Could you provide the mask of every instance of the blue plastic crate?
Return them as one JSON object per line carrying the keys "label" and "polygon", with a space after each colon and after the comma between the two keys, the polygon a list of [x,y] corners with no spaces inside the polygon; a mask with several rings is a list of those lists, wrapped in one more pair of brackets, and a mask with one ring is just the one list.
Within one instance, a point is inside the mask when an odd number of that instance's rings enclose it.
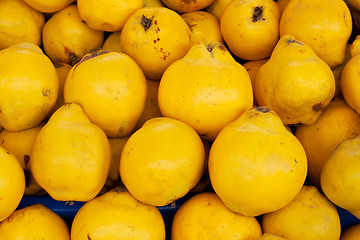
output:
{"label": "blue plastic crate", "polygon": [[[79,209],[86,203],[74,201],[76,202],[57,201],[50,197],[51,196],[45,195],[47,196],[24,196],[19,205],[18,208],[19,209],[38,203],[40,203],[46,206],[62,217],[68,224],[70,227],[74,217]],[[162,215],[163,216],[167,233],[168,234],[170,233],[172,221],[174,216],[176,212],[184,202],[196,194],[190,193],[185,196],[177,200],[173,203],[165,206],[159,207],[158,208]],[[339,207],[337,207],[340,219],[341,225],[341,229],[343,230],[350,226],[360,223],[360,220],[346,210]]]}

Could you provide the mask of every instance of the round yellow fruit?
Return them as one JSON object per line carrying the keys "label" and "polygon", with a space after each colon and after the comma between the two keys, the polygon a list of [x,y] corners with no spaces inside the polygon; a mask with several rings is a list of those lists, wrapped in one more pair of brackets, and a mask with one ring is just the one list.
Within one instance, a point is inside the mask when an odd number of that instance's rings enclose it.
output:
{"label": "round yellow fruit", "polygon": [[122,152],[120,162],[120,176],[124,184],[131,194],[140,201],[150,205],[161,206],[166,205],[183,196],[198,183],[203,173],[205,154],[204,146],[200,138],[192,128],[183,122],[174,119],[163,117],[157,117],[149,120],[138,130],[130,136],[125,145]]}
{"label": "round yellow fruit", "polygon": [[259,70],[256,79],[254,88],[255,96],[259,106],[268,106],[278,114],[285,125],[302,123],[301,124],[311,125],[315,122],[334,96],[335,90],[335,81],[333,73],[328,65],[320,58],[315,53],[309,46],[290,35],[285,35],[279,40],[272,53],[270,58]]}
{"label": "round yellow fruit", "polygon": [[32,8],[23,1],[21,0],[2,0],[0,3],[0,50],[4,49],[12,45],[17,44],[23,42],[27,42],[35,44],[39,46],[41,45],[41,34],[43,27],[45,23],[45,18],[43,14],[39,12]]}
{"label": "round yellow fruit", "polygon": [[158,95],[158,101],[161,112],[164,116],[169,117],[183,121],[196,130],[199,135],[206,139],[213,141],[219,132],[225,125],[239,117],[244,111],[252,107],[253,103],[253,94],[251,85],[251,81],[248,74],[242,65],[235,61],[223,44],[215,42],[208,45],[198,41],[190,50],[185,57],[175,62],[169,66],[161,78]]}
{"label": "round yellow fruit", "polygon": [[200,240],[207,240],[212,238],[223,239],[254,240],[258,240],[262,233],[260,225],[255,217],[247,217],[229,210],[215,193],[203,192],[192,197],[183,204],[181,206],[175,215],[172,224],[172,240],[191,240],[195,239]]}
{"label": "round yellow fruit", "polygon": [[302,144],[307,155],[308,163],[308,178],[311,183],[320,188],[320,174],[324,164],[333,153],[339,143],[345,140],[353,138],[360,135],[360,116],[346,104],[342,97],[339,96],[330,102],[318,119],[313,125],[301,125],[296,128],[295,135]]}
{"label": "round yellow fruit", "polygon": [[323,167],[320,178],[321,188],[328,199],[338,206],[347,210],[360,219],[360,209],[359,205],[360,197],[359,184],[360,178],[359,174],[360,164],[360,136],[343,141],[336,148],[332,155],[328,158]]}
{"label": "round yellow fruit", "polygon": [[51,13],[56,12],[61,10],[70,4],[76,1],[77,0],[24,0],[28,5],[37,10],[44,13]]}
{"label": "round yellow fruit", "polygon": [[346,45],[352,32],[352,17],[349,9],[344,0],[332,0],[334,1],[322,0],[315,1],[311,0],[290,0],[281,16],[280,23],[280,36],[291,35],[300,41],[310,46],[316,54],[328,64],[330,68],[333,68],[340,64],[344,61]]}
{"label": "round yellow fruit", "polygon": [[360,96],[358,93],[360,89],[360,84],[358,80],[358,73],[360,69],[360,54],[357,54],[349,60],[349,61],[345,66],[342,72],[340,83],[342,94],[347,104],[352,108],[359,114],[360,114]]}
{"label": "round yellow fruit", "polygon": [[280,209],[290,202],[299,192],[305,180],[307,171],[307,161],[304,149],[301,144],[294,135],[287,130],[276,113],[267,107],[257,107],[246,111],[237,119],[223,128],[211,146],[209,158],[209,169],[210,179],[214,190],[227,207],[233,211],[248,216],[257,216]]}
{"label": "round yellow fruit", "polygon": [[170,64],[184,56],[190,48],[190,39],[191,31],[181,16],[176,12],[164,7],[145,7],[137,10],[127,21],[123,27],[120,40],[122,51],[136,61],[143,71],[147,79],[155,80],[159,80],[166,69]]}
{"label": "round yellow fruit", "polygon": [[360,225],[359,223],[351,226],[342,231],[341,235],[340,240],[356,240],[360,238]]}
{"label": "round yellow fruit", "polygon": [[122,137],[130,134],[135,127],[143,111],[147,92],[147,85],[145,77],[142,71],[135,61],[125,54],[117,52],[96,51],[85,55],[82,60],[71,69],[66,80],[64,88],[64,94],[65,102],[71,102],[78,103],[92,122],[98,126],[105,132],[108,137]]}
{"label": "round yellow fruit", "polygon": [[225,8],[220,20],[220,25],[221,33],[226,43],[233,54],[242,59],[249,60],[260,60],[269,57],[279,38],[279,22],[281,13],[277,4],[272,0],[233,0]]}
{"label": "round yellow fruit", "polygon": [[264,232],[275,234],[289,240],[298,240],[299,238],[303,240],[312,240],[316,239],[337,240],[340,238],[341,230],[340,219],[335,205],[328,200],[315,186],[310,186],[304,185],[296,197],[288,204],[280,210],[263,215],[262,220],[262,227]]}
{"label": "round yellow fruit", "polygon": [[0,223],[0,239],[32,239],[61,240],[70,240],[70,232],[68,227],[65,221],[57,214],[47,207],[42,204],[34,204],[18,210],[11,214],[7,220]]}
{"label": "round yellow fruit", "polygon": [[21,131],[17,131],[15,132],[4,130],[0,132],[0,145],[13,154],[17,159],[20,163],[24,171],[26,179],[26,186],[24,194],[27,195],[34,195],[43,194],[44,192],[34,179],[31,170],[30,166],[31,154],[35,140],[39,132],[44,125],[44,123],[40,123],[38,126],[28,129]]}
{"label": "round yellow fruit", "polygon": [[85,114],[80,105],[73,103],[67,103],[57,110],[38,134],[33,147],[30,164],[33,175],[38,184],[54,199],[60,201],[88,201],[94,198],[100,191],[104,185],[108,175],[111,159],[111,151],[109,142],[104,132],[98,127],[91,122]]}
{"label": "round yellow fruit", "polygon": [[191,12],[197,11],[202,9],[205,8],[211,4],[214,0],[195,0],[190,1],[186,0],[187,1],[181,0],[162,0],[163,3],[169,8],[175,11],[180,13]]}
{"label": "round yellow fruit", "polygon": [[38,46],[32,43],[19,43],[11,46],[5,49],[0,51],[0,125],[9,131],[20,131],[37,126],[49,113],[55,104],[57,98],[59,85],[58,78],[55,68],[50,60],[41,50]]}
{"label": "round yellow fruit", "polygon": [[210,44],[216,42],[224,43],[223,40],[220,29],[220,25],[219,22],[215,16],[207,12],[203,11],[192,11],[194,12],[185,13],[180,16],[185,20],[191,31],[190,39],[191,39],[190,45],[192,46],[198,42],[202,42],[206,44]]}
{"label": "round yellow fruit", "polygon": [[159,210],[154,206],[150,206],[135,199],[129,192],[123,191],[119,188],[116,188],[86,203],[80,209],[75,216],[71,228],[71,240],[88,240],[92,239],[101,240],[129,240],[127,239],[141,240],[145,239],[150,240],[165,240],[165,226],[163,218]]}
{"label": "round yellow fruit", "polygon": [[138,9],[143,8],[143,0],[125,0],[121,1],[115,0],[77,0],[78,11],[81,18],[91,28],[95,30],[113,32],[120,31],[123,27],[128,18]]}
{"label": "round yellow fruit", "polygon": [[23,196],[25,188],[25,176],[22,168],[19,162],[13,154],[4,148],[0,146],[0,157],[1,161],[0,166],[0,183],[1,181],[0,190],[0,222],[1,222],[10,216],[15,210],[18,206]]}
{"label": "round yellow fruit", "polygon": [[73,65],[79,61],[84,55],[92,50],[100,48],[102,46],[104,39],[104,32],[91,29],[90,27],[83,22],[79,15],[77,6],[74,3],[53,14],[45,24],[42,34],[42,41],[45,52],[53,62],[62,62]]}

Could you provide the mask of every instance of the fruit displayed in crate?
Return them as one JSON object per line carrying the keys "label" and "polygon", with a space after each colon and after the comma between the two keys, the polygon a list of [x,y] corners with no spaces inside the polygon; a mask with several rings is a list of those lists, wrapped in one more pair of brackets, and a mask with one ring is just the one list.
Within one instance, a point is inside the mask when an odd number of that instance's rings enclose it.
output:
{"label": "fruit displayed in crate", "polygon": [[358,189],[360,132],[359,87],[360,12],[358,0],[188,0],[98,0],[0,0],[0,239],[114,240],[119,239],[189,240],[234,239],[240,240],[281,239],[293,240],[304,239],[356,239],[360,222]]}
{"label": "fruit displayed in crate", "polygon": [[[192,197],[183,204],[176,213],[172,225],[172,240],[189,239],[195,239],[199,236],[203,236],[203,238],[210,238],[210,236],[215,236],[220,239],[229,239],[233,238],[253,240],[258,240],[262,232],[259,222],[253,217],[245,216],[234,212],[227,208],[217,195],[215,193],[203,192]],[[214,219],[211,221],[208,219]]]}
{"label": "fruit displayed in crate", "polygon": [[227,6],[221,16],[220,23],[221,32],[224,39],[231,52],[235,54],[238,57],[247,60],[260,60],[269,57],[279,38],[279,29],[280,11],[277,4],[272,0],[237,0],[239,1],[233,0]]}
{"label": "fruit displayed in crate", "polygon": [[71,227],[71,240],[94,239],[134,239],[141,239],[158,240],[165,239],[165,228],[164,221],[160,212],[155,206],[150,206],[139,201],[126,191],[122,191],[121,188],[116,188],[86,203],[80,208],[75,217]]}
{"label": "fruit displayed in crate", "polygon": [[360,136],[346,140],[340,143],[329,158],[325,163],[321,172],[321,179],[320,177],[321,186],[326,196],[334,203],[338,206],[347,210],[353,214],[358,218],[360,218],[360,209],[357,203],[360,197],[357,183],[359,163],[360,152],[359,150]]}
{"label": "fruit displayed in crate", "polygon": [[70,232],[68,227],[65,221],[57,214],[47,207],[41,204],[35,204],[15,211],[11,214],[7,220],[0,223],[0,236],[4,239],[38,239],[61,240],[70,240]]}
{"label": "fruit displayed in crate", "polygon": [[251,85],[251,81],[248,74],[242,65],[235,61],[223,44],[216,42],[208,45],[198,41],[188,52],[183,58],[175,62],[168,67],[161,78],[158,94],[158,103],[161,111],[164,116],[180,120],[186,123],[197,131],[198,134],[204,138],[213,141],[224,126],[238,117],[246,110],[252,107],[253,103],[253,94]]}
{"label": "fruit displayed in crate", "polygon": [[254,89],[256,99],[259,106],[268,106],[277,113],[285,125],[301,123],[307,125],[315,123],[324,109],[329,103],[334,96],[335,88],[335,83],[334,76],[329,66],[320,58],[315,53],[309,46],[290,35],[286,35],[281,37],[274,49],[270,58],[259,70],[256,77]]}
{"label": "fruit displayed in crate", "polygon": [[[108,137],[123,137],[131,133],[135,127],[143,111],[147,93],[147,85],[145,77],[142,71],[135,61],[125,54],[117,52],[108,52],[100,50],[85,55],[70,71],[65,82],[64,91],[64,98],[65,102],[72,102],[80,105],[88,118],[96,125],[100,127]],[[101,71],[101,75],[97,74]]]}
{"label": "fruit displayed in crate", "polygon": [[233,211],[248,216],[256,216],[275,211],[282,208],[294,198],[301,188],[305,181],[307,166],[307,161],[304,149],[298,140],[285,127],[276,113],[269,108],[265,107],[257,107],[244,112],[239,118],[226,126],[222,129],[212,145],[209,156],[209,173],[212,186],[217,194],[227,207]]}
{"label": "fruit displayed in crate", "polygon": [[295,198],[283,208],[273,212],[265,214],[262,219],[263,232],[271,233],[285,238],[286,239],[297,239],[300,235],[302,239],[325,239],[332,240],[339,239],[341,232],[341,227],[338,213],[334,204],[327,199],[315,186],[310,186],[304,185]]}
{"label": "fruit displayed in crate", "polygon": [[132,195],[144,203],[155,206],[164,206],[186,195],[197,183],[203,175],[205,156],[205,151],[203,143],[197,133],[189,126],[183,122],[171,118],[163,117],[149,119],[139,130],[138,130],[129,137],[122,151],[120,159],[120,177],[125,186]]}
{"label": "fruit displayed in crate", "polygon": [[76,64],[84,55],[94,49],[100,48],[104,40],[104,32],[102,31],[92,29],[87,25],[83,21],[80,17],[77,5],[72,4],[53,14],[46,22],[42,31],[42,44],[46,54],[54,62],[63,62],[72,65]]}
{"label": "fruit displayed in crate", "polygon": [[0,51],[0,123],[2,127],[9,131],[20,131],[34,127],[40,124],[52,109],[56,102],[59,86],[58,77],[54,65],[38,46],[32,43],[25,42],[23,43],[15,44]]}
{"label": "fruit displayed in crate", "polygon": [[177,13],[169,8],[161,7],[152,8],[148,7],[139,9],[126,21],[121,33],[120,43],[123,52],[135,60],[139,65],[148,79],[159,80],[164,72],[170,64],[184,56],[190,48],[190,29],[183,18]]}
{"label": "fruit displayed in crate", "polygon": [[19,204],[25,190],[25,176],[21,166],[19,162],[15,156],[2,147],[0,147],[0,157],[1,161],[0,176],[1,183],[0,188],[1,197],[0,208],[0,221],[3,221],[9,217],[15,210]]}
{"label": "fruit displayed in crate", "polygon": [[281,16],[279,28],[280,36],[291,35],[300,41],[310,46],[318,56],[326,62],[331,69],[342,63],[345,57],[345,48],[350,36],[352,32],[352,22],[351,13],[344,0],[327,1],[327,0],[320,1],[304,0],[291,0],[286,6]]}
{"label": "fruit displayed in crate", "polygon": [[15,44],[23,42],[27,42],[32,43],[40,46],[42,42],[41,37],[42,30],[45,23],[45,18],[43,14],[34,9],[28,5],[22,0],[5,0],[0,3],[0,49],[1,50]]}
{"label": "fruit displayed in crate", "polygon": [[73,103],[66,103],[54,113],[50,119],[40,131],[37,136],[33,146],[31,157],[31,168],[34,178],[41,187],[55,199],[61,201],[88,201],[94,198],[100,191],[104,185],[108,175],[111,161],[111,151],[109,142],[104,132],[97,126],[93,124],[85,114],[80,105]]}

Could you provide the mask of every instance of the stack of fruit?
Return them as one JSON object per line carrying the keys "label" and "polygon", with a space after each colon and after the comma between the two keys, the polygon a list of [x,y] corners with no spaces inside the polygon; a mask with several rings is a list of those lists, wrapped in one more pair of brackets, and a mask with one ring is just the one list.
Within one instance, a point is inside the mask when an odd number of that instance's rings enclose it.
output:
{"label": "stack of fruit", "polygon": [[[338,210],[343,209],[356,219],[360,219],[360,33],[360,0],[192,0],[0,0],[0,239],[98,240],[143,239],[153,240],[228,239],[348,240],[360,238],[360,221],[344,228]],[[39,202],[27,206],[19,205],[28,196],[47,197],[66,204],[83,203],[70,223],[54,210]],[[171,220],[165,221],[160,208],[175,205],[179,199],[185,199]]]}

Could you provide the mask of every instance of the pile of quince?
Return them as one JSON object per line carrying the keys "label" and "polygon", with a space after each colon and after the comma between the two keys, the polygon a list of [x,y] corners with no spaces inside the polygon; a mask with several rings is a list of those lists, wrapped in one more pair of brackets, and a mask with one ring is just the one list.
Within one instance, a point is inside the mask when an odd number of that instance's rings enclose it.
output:
{"label": "pile of quince", "polygon": [[[360,0],[352,0],[144,0],[0,0],[0,239],[97,240],[137,239],[142,240],[199,240],[224,239],[253,240],[266,239],[311,240],[315,239],[338,240],[360,239],[360,222],[342,229],[338,209],[344,209],[360,220]],[[19,209],[19,202],[28,196],[46,196],[58,201],[83,202],[70,225],[54,210],[40,203]],[[160,209],[187,197],[169,223],[165,221]]]}

